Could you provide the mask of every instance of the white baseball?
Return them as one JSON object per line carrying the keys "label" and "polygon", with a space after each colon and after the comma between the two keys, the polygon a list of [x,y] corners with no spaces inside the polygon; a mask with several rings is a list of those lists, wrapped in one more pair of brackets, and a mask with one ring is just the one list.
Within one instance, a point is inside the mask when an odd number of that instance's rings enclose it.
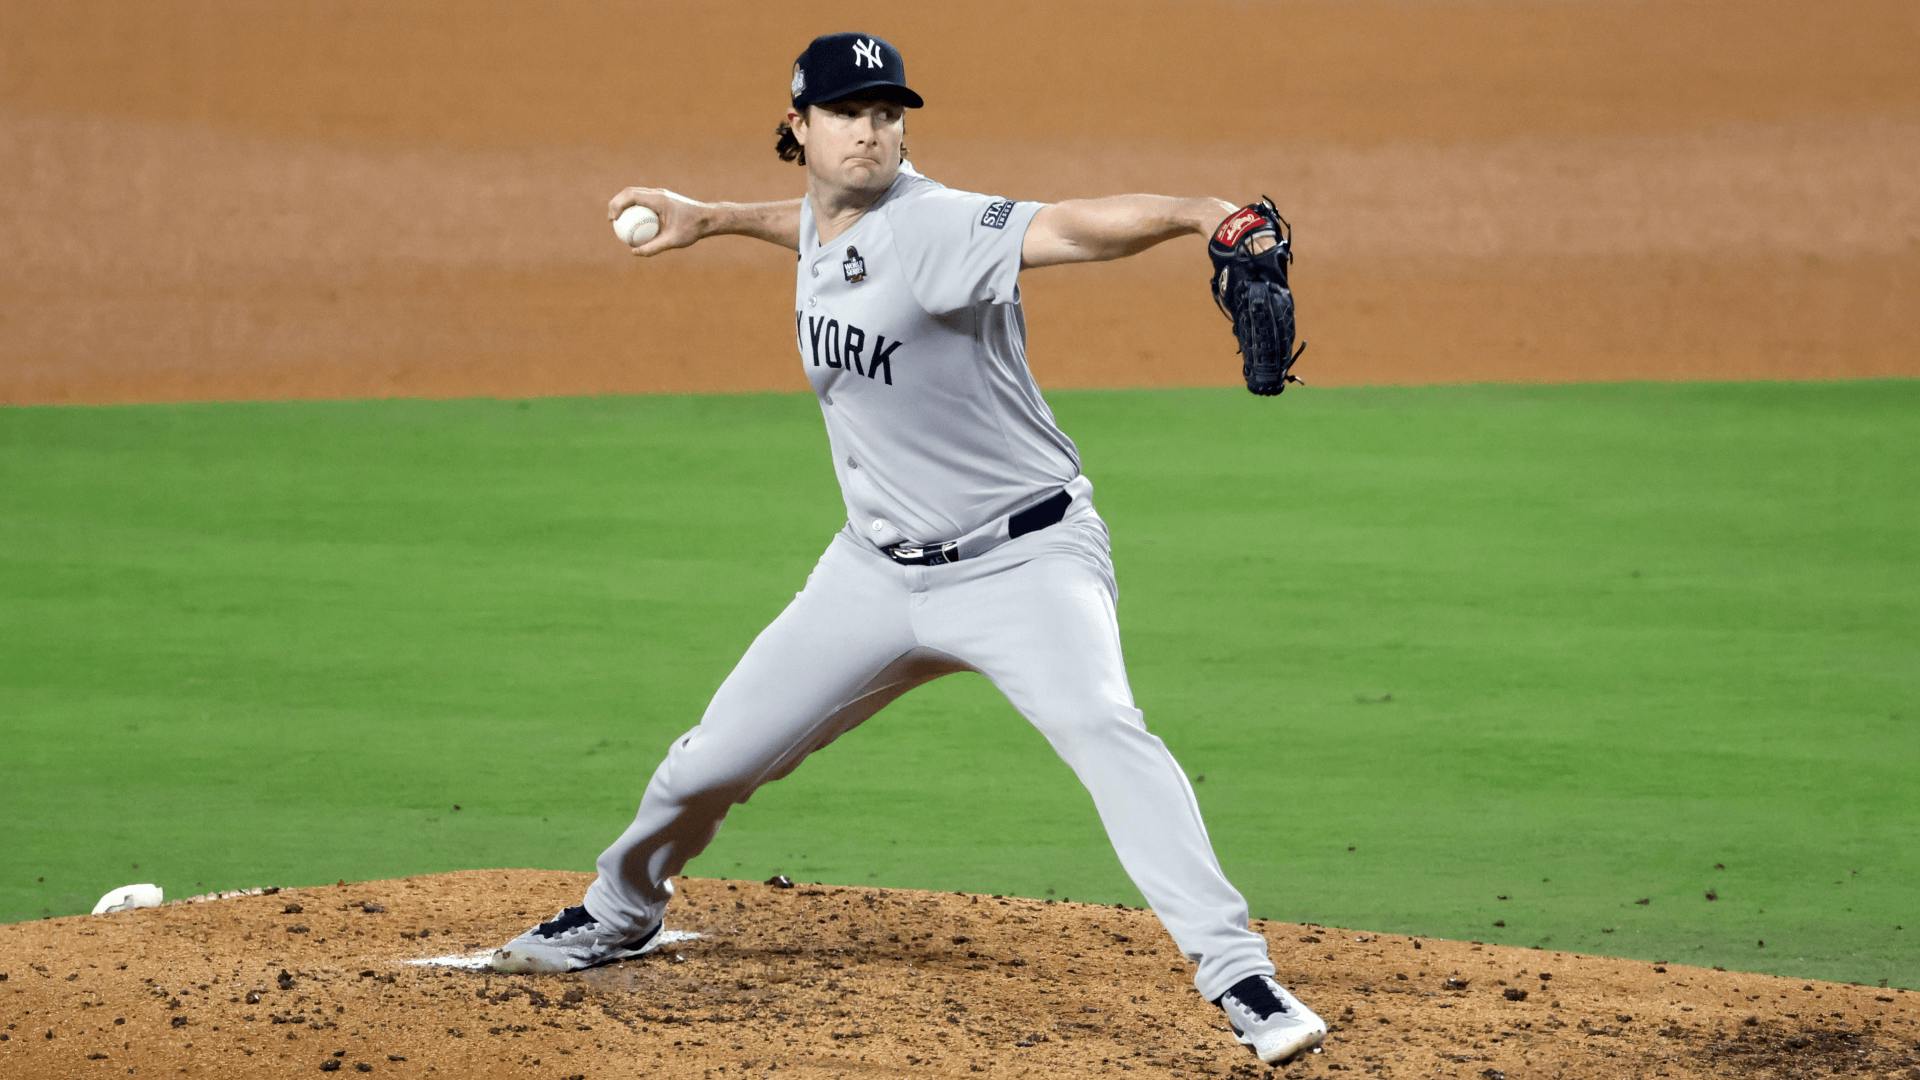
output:
{"label": "white baseball", "polygon": [[621,241],[631,247],[639,247],[658,235],[660,222],[655,212],[645,206],[635,205],[624,209],[613,223],[613,230]]}

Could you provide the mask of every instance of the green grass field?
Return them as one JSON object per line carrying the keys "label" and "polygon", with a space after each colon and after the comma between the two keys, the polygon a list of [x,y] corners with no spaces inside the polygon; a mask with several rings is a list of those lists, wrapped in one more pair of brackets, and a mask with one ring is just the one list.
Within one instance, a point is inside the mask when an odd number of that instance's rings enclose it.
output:
{"label": "green grass field", "polygon": [[[1306,390],[1271,403],[1231,390],[1054,394],[1113,526],[1126,648],[1139,704],[1194,778],[1220,857],[1260,916],[1920,988],[1920,704],[1919,381],[1862,383]],[[744,396],[0,410],[0,921],[83,911],[109,886],[154,879],[171,893],[507,865],[583,869],[624,825],[657,758],[801,581],[841,518],[816,406],[808,396]],[[916,692],[741,808],[691,872],[1137,902],[1073,776],[982,679],[960,675]]]}

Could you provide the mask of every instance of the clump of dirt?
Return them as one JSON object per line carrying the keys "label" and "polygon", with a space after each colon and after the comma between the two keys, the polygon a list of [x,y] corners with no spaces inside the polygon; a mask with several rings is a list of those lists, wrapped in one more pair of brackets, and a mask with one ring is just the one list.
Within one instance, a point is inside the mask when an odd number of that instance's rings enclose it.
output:
{"label": "clump of dirt", "polygon": [[466,1077],[1030,1075],[1483,1077],[1786,1077],[1842,1075],[1920,1078],[1920,996],[1899,991],[1260,921],[1285,980],[1333,1026],[1324,1053],[1271,1071],[1234,1044],[1221,1014],[1191,991],[1191,969],[1146,910],[991,896],[682,878],[668,928],[697,934],[642,959],[572,976],[505,976],[418,961],[468,959],[579,898],[587,876],[537,871],[476,872],[272,892],[103,916],[72,917],[0,927],[0,1076],[293,1076],[315,1073]]}

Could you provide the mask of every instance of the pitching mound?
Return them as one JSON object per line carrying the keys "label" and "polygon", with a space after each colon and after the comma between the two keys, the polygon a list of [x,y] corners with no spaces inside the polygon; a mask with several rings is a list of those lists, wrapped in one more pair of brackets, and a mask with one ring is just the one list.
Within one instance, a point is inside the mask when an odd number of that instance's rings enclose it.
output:
{"label": "pitching mound", "polygon": [[[0,928],[0,1077],[295,1076],[319,1071],[409,1076],[682,1077],[760,1075],[1047,1075],[1256,1076],[1268,1071],[1232,1042],[1221,1015],[1192,994],[1189,969],[1148,911],[962,894],[684,879],[668,926],[689,935],[648,958],[576,976],[498,976],[455,966],[579,897],[585,875],[505,870],[301,889],[104,916],[63,918]],[[1390,1078],[1920,1076],[1920,997],[1900,991],[1264,922],[1284,979],[1333,1024],[1325,1052],[1278,1070],[1290,1078],[1345,1073]]]}

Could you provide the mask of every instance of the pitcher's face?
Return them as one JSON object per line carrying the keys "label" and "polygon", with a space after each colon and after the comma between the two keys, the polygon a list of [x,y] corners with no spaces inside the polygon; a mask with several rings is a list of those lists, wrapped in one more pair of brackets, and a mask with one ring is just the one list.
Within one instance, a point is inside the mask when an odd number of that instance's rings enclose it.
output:
{"label": "pitcher's face", "polygon": [[808,170],[814,183],[842,190],[879,194],[893,183],[901,164],[904,139],[904,108],[900,103],[882,98],[856,97],[808,107],[804,116],[790,112],[789,123],[806,152]]}

